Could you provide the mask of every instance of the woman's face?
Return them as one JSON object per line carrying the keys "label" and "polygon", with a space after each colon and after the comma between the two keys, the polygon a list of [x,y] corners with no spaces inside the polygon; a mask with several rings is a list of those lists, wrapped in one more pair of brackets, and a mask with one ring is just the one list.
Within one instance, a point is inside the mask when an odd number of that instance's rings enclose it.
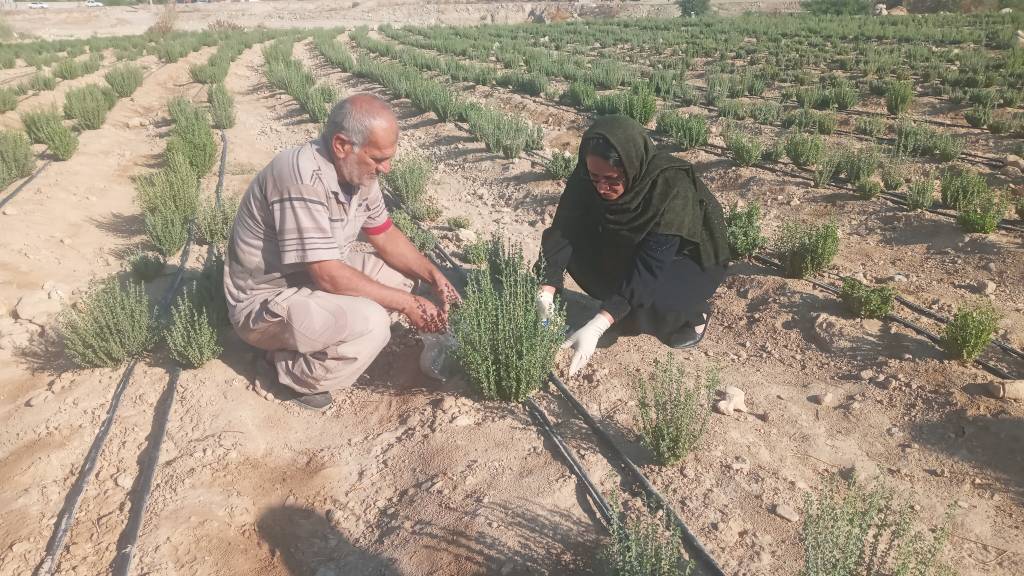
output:
{"label": "woman's face", "polygon": [[586,155],[586,163],[591,181],[601,198],[608,201],[617,200],[625,191],[625,174],[623,169],[612,166],[607,160],[593,155]]}

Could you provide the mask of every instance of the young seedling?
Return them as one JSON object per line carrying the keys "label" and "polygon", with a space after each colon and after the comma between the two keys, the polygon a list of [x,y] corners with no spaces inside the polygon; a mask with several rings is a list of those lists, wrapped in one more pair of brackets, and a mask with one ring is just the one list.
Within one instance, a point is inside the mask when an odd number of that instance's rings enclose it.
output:
{"label": "young seedling", "polygon": [[994,232],[1005,216],[1009,205],[1009,201],[1004,193],[996,190],[986,189],[968,202],[961,201],[957,217],[957,222],[964,231],[970,233],[982,233],[986,234]]}
{"label": "young seedling", "polygon": [[166,260],[163,256],[135,248],[126,255],[126,262],[132,277],[141,282],[149,282],[158,277],[164,271],[166,264]]}
{"label": "young seedling", "polygon": [[923,210],[931,208],[934,204],[935,200],[935,182],[931,179],[913,181],[908,188],[907,195],[907,201],[908,207],[912,210]]}
{"label": "young seedling", "polygon": [[641,438],[653,455],[658,464],[667,465],[677,462],[685,457],[702,437],[710,413],[712,397],[719,384],[717,373],[711,372],[704,376],[697,375],[694,382],[687,384],[685,370],[668,356],[663,359],[655,359],[651,373],[636,378],[633,383],[634,391],[638,406]]}
{"label": "young seedling", "polygon": [[172,321],[163,334],[172,358],[184,367],[197,368],[220,355],[223,349],[219,344],[218,330],[212,325],[204,308],[195,304],[196,294],[194,287],[184,291],[177,299],[172,309]]}
{"label": "young seedling", "polygon": [[0,130],[0,187],[5,187],[15,180],[29,176],[35,168],[35,158],[32,152],[30,141],[25,133],[11,130]]}
{"label": "young seedling", "polygon": [[609,527],[610,537],[602,555],[612,576],[690,576],[694,570],[693,564],[685,557],[682,536],[678,528],[667,524],[665,518],[658,518],[645,509],[629,513],[624,512],[617,494],[611,497],[612,521]]}
{"label": "young seedling", "polygon": [[839,244],[838,228],[834,220],[817,226],[809,226],[792,222],[786,222],[775,242],[775,249],[778,253],[786,275],[792,278],[803,278],[821,271],[830,264],[838,252]]}
{"label": "young seedling", "polygon": [[471,271],[464,300],[451,314],[451,326],[458,345],[454,353],[466,373],[470,383],[484,398],[517,401],[523,400],[543,383],[554,363],[556,352],[564,337],[564,312],[559,308],[545,326],[542,322],[534,302],[541,283],[525,264],[521,248],[517,245],[506,245],[500,237],[494,235],[488,243],[486,268]]}
{"label": "young seedling", "polygon": [[576,156],[559,151],[555,151],[552,155],[551,159],[545,163],[545,170],[548,175],[556,180],[564,180],[568,178],[576,168],[577,160]]}
{"label": "young seedling", "polygon": [[805,498],[801,540],[804,548],[802,576],[857,576],[899,574],[930,576],[955,576],[955,572],[940,559],[949,535],[949,520],[935,532],[914,530],[915,515],[909,502],[899,499],[891,489],[879,484],[866,488],[854,482],[842,483],[831,479],[822,490]]}
{"label": "young seedling", "polygon": [[972,361],[978,357],[991,340],[998,326],[999,315],[992,304],[988,302],[982,302],[977,304],[964,306],[960,308],[955,316],[947,325],[942,336],[942,343],[945,350],[951,357],[966,362]]}
{"label": "young seedling", "polygon": [[730,250],[734,258],[741,258],[750,256],[767,245],[767,239],[761,234],[761,209],[759,204],[755,202],[743,209],[738,209],[737,204],[732,205],[726,219]]}
{"label": "young seedling", "polygon": [[840,297],[855,315],[861,318],[869,318],[878,319],[883,318],[891,312],[897,291],[888,286],[870,287],[853,278],[845,278],[842,287]]}
{"label": "young seedling", "polygon": [[63,341],[69,358],[80,367],[111,367],[142,354],[153,345],[156,332],[155,313],[141,284],[131,282],[121,283],[112,277],[92,285],[89,291],[77,304],[67,307],[59,317],[58,331]]}

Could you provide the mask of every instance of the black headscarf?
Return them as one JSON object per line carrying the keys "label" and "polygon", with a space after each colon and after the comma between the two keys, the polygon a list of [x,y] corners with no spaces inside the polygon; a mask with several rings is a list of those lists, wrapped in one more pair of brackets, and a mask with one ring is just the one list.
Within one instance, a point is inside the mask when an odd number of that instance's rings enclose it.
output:
{"label": "black headscarf", "polygon": [[[624,248],[635,247],[649,233],[671,234],[683,238],[685,247],[697,246],[695,257],[702,267],[724,264],[729,258],[727,232],[721,206],[703,183],[696,176],[692,164],[664,152],[658,152],[640,124],[625,115],[599,117],[583,135],[576,169],[570,177],[560,202],[555,218],[584,219],[586,224],[598,225],[606,239]],[[601,198],[592,182],[586,163],[586,156],[592,140],[604,137],[621,156],[625,177],[625,192],[618,198],[610,201]]]}

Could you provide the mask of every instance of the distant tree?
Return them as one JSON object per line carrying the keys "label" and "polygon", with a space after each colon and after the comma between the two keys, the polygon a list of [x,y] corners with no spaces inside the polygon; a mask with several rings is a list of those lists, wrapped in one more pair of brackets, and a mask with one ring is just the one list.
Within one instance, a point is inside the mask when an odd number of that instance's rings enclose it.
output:
{"label": "distant tree", "polygon": [[870,15],[873,7],[874,0],[801,0],[800,5],[806,11],[818,15]]}
{"label": "distant tree", "polygon": [[683,17],[698,16],[704,15],[710,13],[710,0],[678,0],[677,3]]}

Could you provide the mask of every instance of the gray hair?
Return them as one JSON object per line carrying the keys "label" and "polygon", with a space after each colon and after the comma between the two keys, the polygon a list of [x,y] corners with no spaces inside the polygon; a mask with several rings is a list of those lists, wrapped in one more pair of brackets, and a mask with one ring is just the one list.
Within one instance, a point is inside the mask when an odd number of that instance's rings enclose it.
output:
{"label": "gray hair", "polygon": [[340,101],[334,105],[324,126],[322,134],[325,143],[329,145],[337,134],[342,134],[352,141],[355,146],[363,146],[368,139],[373,128],[388,116],[395,117],[389,104],[377,96],[370,94],[355,94]]}

